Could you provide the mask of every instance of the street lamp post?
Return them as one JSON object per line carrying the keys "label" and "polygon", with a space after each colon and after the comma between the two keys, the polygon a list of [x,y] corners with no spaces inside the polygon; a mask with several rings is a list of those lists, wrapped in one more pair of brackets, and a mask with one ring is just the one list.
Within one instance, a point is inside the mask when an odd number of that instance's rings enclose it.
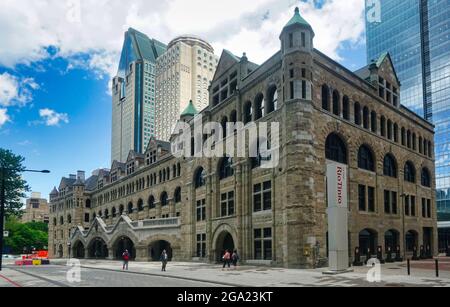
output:
{"label": "street lamp post", "polygon": [[402,221],[403,235],[402,233],[403,238],[403,240],[402,238],[404,244],[403,251],[404,256],[403,258],[405,262],[407,260],[406,257],[407,256],[406,251],[407,246],[406,237],[406,228],[405,215],[406,199],[407,195],[404,193],[400,196],[402,200],[402,210],[401,208],[402,216]]}
{"label": "street lamp post", "polygon": [[69,259],[71,259],[71,242],[67,242],[69,243],[66,245],[68,245],[69,253]]}
{"label": "street lamp post", "polygon": [[5,207],[6,197],[6,179],[7,171],[25,172],[40,173],[42,173],[47,174],[51,172],[47,170],[40,170],[42,171],[34,170],[24,170],[12,169],[4,167],[0,167],[0,171],[2,179],[1,178],[0,191],[0,271],[2,271],[3,248],[4,230]]}

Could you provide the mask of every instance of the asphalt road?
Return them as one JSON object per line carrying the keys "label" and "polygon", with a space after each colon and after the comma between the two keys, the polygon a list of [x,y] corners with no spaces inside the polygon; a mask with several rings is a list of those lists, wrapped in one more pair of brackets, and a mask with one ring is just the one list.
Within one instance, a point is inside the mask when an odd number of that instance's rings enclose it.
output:
{"label": "asphalt road", "polygon": [[80,275],[80,282],[69,282],[67,278],[68,268],[60,266],[52,266],[32,267],[23,267],[6,266],[4,271],[0,273],[0,287],[96,287],[180,287],[184,288],[188,287],[226,287],[219,284],[207,283],[169,277],[163,277],[123,272],[81,268]]}

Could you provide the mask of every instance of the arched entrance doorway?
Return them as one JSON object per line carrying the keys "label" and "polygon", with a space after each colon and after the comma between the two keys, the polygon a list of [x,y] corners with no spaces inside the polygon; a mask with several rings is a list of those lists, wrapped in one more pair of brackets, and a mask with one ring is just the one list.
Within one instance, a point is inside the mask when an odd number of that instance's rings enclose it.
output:
{"label": "arched entrance doorway", "polygon": [[229,252],[233,252],[235,248],[235,243],[233,238],[231,234],[230,233],[225,231],[218,237],[216,244],[216,261],[221,262],[224,254],[227,249]]}
{"label": "arched entrance doorway", "polygon": [[162,240],[152,243],[149,247],[149,256],[152,261],[160,261],[161,255],[165,249],[168,255],[169,261],[171,261],[173,257],[173,251],[170,242]]}
{"label": "arched entrance doorway", "polygon": [[412,230],[411,230],[407,232],[405,236],[406,250],[408,252],[413,252],[416,247],[418,251],[418,234],[416,231]]}
{"label": "arched entrance doorway", "polygon": [[73,248],[73,253],[74,258],[79,259],[84,259],[85,257],[85,248],[82,242],[81,241],[77,241],[79,242],[76,242]]}
{"label": "arched entrance doorway", "polygon": [[89,252],[88,254],[89,258],[96,259],[104,259],[108,258],[109,254],[106,242],[103,239],[99,238],[94,238],[96,239],[92,240],[88,250]]}
{"label": "arched entrance doorway", "polygon": [[389,252],[389,248],[392,252],[395,252],[397,250],[397,246],[399,246],[399,241],[400,235],[398,231],[394,230],[390,230],[385,233],[385,252]]}
{"label": "arched entrance doorway", "polygon": [[359,247],[362,255],[369,256],[375,255],[377,250],[377,233],[374,231],[369,229],[365,229],[359,233]]}
{"label": "arched entrance doorway", "polygon": [[124,236],[117,240],[117,241],[113,246],[115,259],[120,260],[122,259],[122,254],[126,251],[124,250],[128,250],[130,257],[131,261],[136,259],[136,251],[135,246],[133,242],[130,238]]}

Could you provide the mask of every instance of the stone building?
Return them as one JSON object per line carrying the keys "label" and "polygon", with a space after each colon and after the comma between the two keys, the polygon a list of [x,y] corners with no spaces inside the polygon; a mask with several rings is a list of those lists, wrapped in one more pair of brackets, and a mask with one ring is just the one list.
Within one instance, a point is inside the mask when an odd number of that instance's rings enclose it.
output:
{"label": "stone building", "polygon": [[33,192],[30,198],[26,200],[26,207],[23,213],[21,220],[22,223],[37,222],[49,223],[49,208],[47,199],[43,199],[41,196],[41,193]]}
{"label": "stone building", "polygon": [[[396,249],[399,245],[402,255],[411,255],[414,249],[426,245],[434,255],[437,251],[437,226],[435,201],[434,126],[400,105],[399,82],[388,53],[358,72],[352,72],[313,48],[314,31],[296,9],[295,15],[283,29],[280,36],[281,50],[260,66],[251,63],[245,55],[239,58],[227,51],[223,52],[210,88],[210,105],[200,113],[203,122],[234,123],[279,123],[279,145],[275,146],[275,133],[259,139],[257,148],[264,144],[274,152],[279,151],[279,162],[276,167],[264,168],[262,156],[241,158],[237,157],[208,158],[176,157],[169,143],[151,140],[144,154],[130,153],[126,163],[113,162],[112,167],[85,180],[83,174],[62,179],[59,189],[51,194],[50,254],[56,257],[119,258],[124,249],[128,249],[137,261],[158,260],[162,249],[168,250],[172,260],[217,262],[224,250],[237,248],[243,261],[247,263],[299,268],[308,268],[328,263],[326,168],[330,160],[348,165],[349,233],[350,254],[358,247],[365,253],[376,254],[377,247]],[[189,107],[180,120],[192,125],[199,117],[194,108]],[[229,131],[226,137],[234,142],[239,132]],[[215,100],[216,93],[227,93]],[[194,153],[198,143],[193,139]],[[251,142],[246,136],[246,147]]]}

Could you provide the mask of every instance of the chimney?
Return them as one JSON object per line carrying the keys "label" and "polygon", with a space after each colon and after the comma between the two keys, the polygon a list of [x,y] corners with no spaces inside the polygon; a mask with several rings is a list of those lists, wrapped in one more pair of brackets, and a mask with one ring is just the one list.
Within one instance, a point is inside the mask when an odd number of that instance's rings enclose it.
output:
{"label": "chimney", "polygon": [[83,171],[78,171],[77,174],[77,179],[84,183],[85,181],[85,172]]}
{"label": "chimney", "polygon": [[76,175],[72,174],[70,174],[69,177],[69,179],[77,179]]}

